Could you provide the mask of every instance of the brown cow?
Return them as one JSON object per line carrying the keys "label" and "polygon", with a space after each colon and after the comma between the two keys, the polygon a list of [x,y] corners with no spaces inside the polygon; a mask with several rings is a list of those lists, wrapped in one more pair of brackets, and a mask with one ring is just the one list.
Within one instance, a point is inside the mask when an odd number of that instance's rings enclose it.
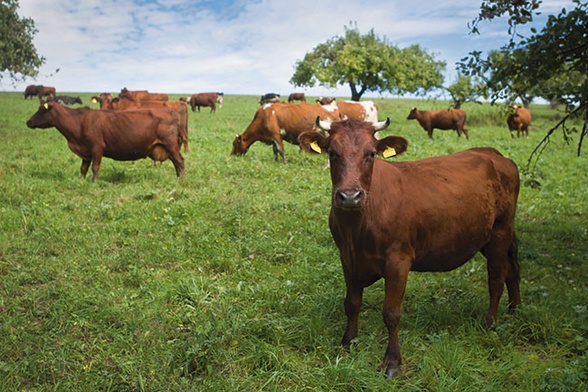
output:
{"label": "brown cow", "polygon": [[150,100],[163,101],[168,101],[168,95],[166,94],[155,93],[151,93],[146,90],[142,90],[130,91],[126,87],[120,90],[122,91],[118,94],[120,98],[125,98],[134,101],[146,101]]}
{"label": "brown cow", "polygon": [[284,140],[294,144],[298,144],[297,138],[302,132],[314,130],[315,120],[319,115],[322,120],[332,120],[337,119],[338,113],[335,111],[330,111],[318,105],[303,103],[298,104],[278,103],[272,104],[266,104],[256,111],[254,118],[245,131],[241,134],[237,134],[233,142],[232,155],[242,155],[246,153],[251,145],[257,141],[261,141],[265,143],[273,145],[274,158],[277,162],[278,154],[280,154],[284,163],[287,161],[285,155],[283,141]]}
{"label": "brown cow", "polygon": [[24,98],[25,100],[30,97],[31,98],[38,95],[38,93],[43,86],[41,85],[28,85],[25,89],[24,94]]}
{"label": "brown cow", "polygon": [[214,113],[216,110],[216,104],[219,103],[219,108],[222,107],[223,99],[223,93],[210,92],[206,93],[201,93],[193,94],[188,101],[194,113],[198,107],[198,112],[200,112],[200,107],[211,107],[210,113]]}
{"label": "brown cow", "polygon": [[291,93],[288,98],[288,103],[293,103],[291,102],[297,101],[306,102],[305,94],[303,93]]}
{"label": "brown cow", "polygon": [[72,109],[53,102],[41,102],[39,109],[26,123],[29,128],[57,128],[67,139],[69,148],[82,159],[81,174],[84,179],[91,164],[93,175],[92,181],[96,181],[103,156],[118,160],[136,160],[150,156],[153,160],[154,150],[158,145],[167,152],[175,167],[177,176],[184,174],[184,160],[180,153],[180,149],[177,131],[178,116],[172,109],[144,109],[132,111],[118,111],[95,110],[87,108]]}
{"label": "brown cow", "polygon": [[40,100],[45,96],[50,97],[54,97],[56,94],[56,88],[52,87],[40,85],[30,85],[25,88],[24,96],[24,100],[31,96],[31,98],[36,95]]}
{"label": "brown cow", "polygon": [[178,134],[180,138],[180,145],[184,144],[184,151],[188,153],[188,111],[186,103],[181,101],[134,101],[124,98],[116,97],[103,109],[110,110],[134,110],[144,108],[150,108],[154,109],[159,108],[169,108],[177,112],[179,118],[178,129]]}
{"label": "brown cow", "polygon": [[347,351],[358,330],[358,318],[364,288],[383,277],[386,283],[383,316],[389,335],[389,340],[381,368],[387,376],[393,377],[399,372],[401,361],[398,333],[404,295],[409,271],[451,271],[469,260],[479,251],[485,256],[487,263],[490,304],[485,320],[488,326],[496,320],[499,302],[505,283],[508,290],[509,306],[512,311],[520,303],[519,272],[514,222],[519,188],[519,174],[515,164],[493,148],[475,148],[450,155],[407,162],[389,162],[376,158],[377,154],[386,157],[404,152],[409,144],[403,137],[390,136],[378,141],[374,136],[375,132],[389,125],[389,119],[383,124],[347,121],[320,124],[330,133],[327,137],[315,132],[304,133],[298,138],[304,151],[325,153],[329,154],[332,185],[332,200],[329,223],[333,238],[339,249],[347,290],[344,307],[347,318],[347,325],[341,344]]}
{"label": "brown cow", "polygon": [[334,97],[328,104],[322,104],[323,107],[338,111],[340,120],[359,120],[374,123],[378,122],[378,107],[373,101],[345,101],[337,102]]}
{"label": "brown cow", "polygon": [[407,118],[408,120],[412,119],[416,119],[423,128],[423,129],[427,131],[429,138],[432,139],[433,129],[450,130],[456,130],[459,138],[463,132],[469,141],[469,134],[465,124],[467,116],[466,112],[460,109],[434,110],[418,110],[416,107],[412,109]]}
{"label": "brown cow", "polygon": [[531,112],[526,108],[515,105],[512,108],[513,110],[507,119],[507,123],[509,130],[511,134],[511,138],[514,138],[514,130],[518,131],[517,132],[517,137],[519,137],[522,133],[523,137],[528,136],[528,129],[531,124]]}
{"label": "brown cow", "polygon": [[108,93],[102,93],[98,96],[92,96],[90,100],[94,103],[99,103],[100,105],[100,109],[107,109],[113,99],[113,98],[112,94]]}
{"label": "brown cow", "polygon": [[321,97],[317,99],[316,98],[316,102],[320,104],[321,105],[328,105],[337,99],[335,98],[325,97]]}

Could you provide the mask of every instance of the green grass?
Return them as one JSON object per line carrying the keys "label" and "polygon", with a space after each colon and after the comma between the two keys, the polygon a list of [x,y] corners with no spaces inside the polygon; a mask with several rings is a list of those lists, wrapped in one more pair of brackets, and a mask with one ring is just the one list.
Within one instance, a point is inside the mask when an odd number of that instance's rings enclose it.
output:
{"label": "green grass", "polygon": [[[558,133],[540,159],[536,171],[541,188],[522,187],[516,223],[520,244],[523,304],[515,315],[507,315],[503,300],[498,324],[488,332],[480,326],[488,304],[485,263],[481,257],[448,274],[410,274],[400,331],[403,371],[396,380],[386,380],[378,370],[388,337],[381,316],[383,285],[381,281],[366,290],[359,334],[350,354],[338,347],[345,324],[342,303],[344,284],[338,256],[327,226],[330,184],[324,157],[298,153],[298,147],[286,143],[287,165],[274,162],[271,147],[257,143],[242,158],[229,157],[234,135],[245,130],[257,108],[257,97],[225,95],[225,106],[216,113],[190,113],[190,152],[185,154],[186,176],[178,180],[170,160],[155,169],[150,159],[123,163],[104,158],[97,182],[79,178],[80,161],[67,147],[65,140],[55,129],[28,129],[25,123],[39,105],[17,93],[0,93],[0,391],[366,391],[575,391],[587,388],[588,374],[588,200],[587,157],[577,158],[575,145],[566,145]],[[531,107],[535,120],[528,139],[511,139],[501,110],[487,105],[466,105],[470,141],[453,132],[436,130],[432,141],[415,121],[405,120],[412,105],[423,109],[447,107],[447,102],[376,99],[382,119],[390,115],[393,124],[385,133],[407,136],[410,148],[398,160],[410,160],[449,153],[475,146],[494,146],[523,166],[539,140],[562,114],[545,106]],[[93,94],[80,94],[85,103]]]}

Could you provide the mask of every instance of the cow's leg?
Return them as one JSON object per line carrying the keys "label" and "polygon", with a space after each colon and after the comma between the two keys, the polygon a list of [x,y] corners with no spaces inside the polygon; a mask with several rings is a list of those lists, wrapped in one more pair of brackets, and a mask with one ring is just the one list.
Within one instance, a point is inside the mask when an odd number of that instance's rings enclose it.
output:
{"label": "cow's leg", "polygon": [[431,128],[427,130],[428,136],[431,139],[433,139],[433,128]]}
{"label": "cow's leg", "polygon": [[511,243],[509,249],[508,255],[509,259],[509,268],[508,273],[506,277],[506,283],[509,299],[509,312],[513,312],[515,309],[521,302],[520,287],[519,289],[520,276],[518,258],[518,253],[517,240],[515,235],[513,234]]}
{"label": "cow's leg", "polygon": [[489,327],[497,320],[498,306],[508,277],[511,292],[514,297],[510,299],[517,303],[514,306],[520,302],[520,295],[518,292],[518,266],[514,258],[513,247],[513,243],[510,239],[516,240],[513,233],[508,233],[506,229],[495,228],[489,243],[485,245],[482,251],[487,260],[488,281],[489,295],[490,296],[489,309],[485,319],[486,326]]}
{"label": "cow's leg", "polygon": [[100,155],[93,156],[92,161],[92,169],[93,175],[92,182],[93,182],[97,179],[101,163],[102,155],[103,154],[98,154]]}
{"label": "cow's leg", "polygon": [[347,319],[346,328],[341,343],[344,350],[349,351],[350,349],[351,342],[358,334],[358,316],[361,308],[363,293],[363,287],[359,286],[351,282],[347,282],[346,296],[344,302],[344,308]]}
{"label": "cow's leg", "polygon": [[85,178],[89,169],[91,162],[91,160],[84,160],[83,158],[80,171],[81,173],[82,178]]}
{"label": "cow's leg", "polygon": [[469,133],[466,127],[464,125],[463,130],[464,135],[465,133],[466,140],[469,140]]}
{"label": "cow's leg", "polygon": [[392,378],[398,375],[401,363],[401,358],[400,347],[398,337],[399,324],[402,312],[402,303],[404,296],[408,275],[410,267],[403,269],[402,264],[410,265],[410,263],[397,263],[388,262],[388,265],[385,278],[385,297],[383,309],[383,318],[389,334],[389,341],[382,364],[382,369],[388,378]]}
{"label": "cow's leg", "polygon": [[280,140],[273,140],[272,147],[273,147],[274,159],[276,162],[278,159],[278,154],[281,156],[283,163],[287,163],[287,160],[285,156],[283,142]]}
{"label": "cow's leg", "polygon": [[178,149],[172,151],[171,149],[167,149],[168,153],[169,156],[173,163],[176,170],[176,174],[178,178],[179,177],[183,175],[185,166],[183,157],[182,156],[179,151],[179,146]]}

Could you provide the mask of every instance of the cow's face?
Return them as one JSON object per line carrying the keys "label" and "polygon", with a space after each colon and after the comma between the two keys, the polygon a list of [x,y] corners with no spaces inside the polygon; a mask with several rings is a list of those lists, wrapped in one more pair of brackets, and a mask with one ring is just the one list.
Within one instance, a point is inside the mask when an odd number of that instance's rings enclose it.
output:
{"label": "cow's face", "polygon": [[248,147],[244,141],[242,136],[241,134],[237,134],[233,142],[233,148],[231,154],[231,155],[235,155],[239,156],[244,154],[248,151]]}
{"label": "cow's face", "polygon": [[41,104],[37,112],[31,116],[31,118],[25,124],[30,128],[48,128],[53,127],[55,123],[54,121],[55,119],[54,108],[57,104],[53,102],[49,102],[41,101]]}
{"label": "cow's face", "polygon": [[389,118],[386,122],[374,124],[358,121],[348,121],[334,122],[328,130],[330,136],[325,136],[315,132],[307,132],[301,135],[299,139],[300,144],[303,149],[310,152],[325,153],[329,155],[332,186],[332,207],[348,210],[359,209],[365,206],[371,183],[374,161],[379,154],[385,158],[405,152],[408,142],[402,137],[390,136],[381,140],[376,140],[374,133],[385,128],[389,125]]}
{"label": "cow's face", "polygon": [[415,107],[414,109],[413,107],[409,114],[407,118],[408,120],[412,119],[416,119],[417,117],[417,108]]}

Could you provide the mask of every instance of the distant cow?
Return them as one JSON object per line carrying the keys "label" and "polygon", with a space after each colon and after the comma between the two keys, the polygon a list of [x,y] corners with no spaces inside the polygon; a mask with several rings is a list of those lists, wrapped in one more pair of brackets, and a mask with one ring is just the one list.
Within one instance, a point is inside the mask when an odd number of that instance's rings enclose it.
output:
{"label": "distant cow", "polygon": [[79,104],[83,104],[81,98],[79,97],[73,97],[65,95],[58,95],[60,96],[55,96],[50,99],[51,100],[57,102],[61,104],[70,105]]}
{"label": "distant cow", "polygon": [[26,123],[29,128],[57,128],[67,139],[69,148],[82,159],[81,170],[81,175],[85,178],[91,163],[93,175],[92,181],[96,181],[103,156],[122,161],[139,159],[154,156],[154,148],[162,148],[167,152],[175,167],[177,176],[184,174],[184,160],[181,155],[177,130],[178,116],[172,109],[143,109],[131,111],[117,111],[95,110],[86,107],[74,109],[51,102],[41,102],[39,109]]}
{"label": "distant cow", "polygon": [[274,160],[278,161],[278,153],[285,164],[287,161],[284,150],[283,140],[294,144],[298,144],[297,138],[300,133],[313,130],[315,125],[315,120],[319,115],[322,120],[336,120],[338,115],[337,112],[329,111],[318,105],[303,103],[298,104],[279,103],[267,104],[257,110],[253,120],[242,134],[237,134],[233,142],[232,155],[241,155],[245,154],[253,143],[260,141],[273,146]]}
{"label": "distant cow", "polygon": [[306,101],[305,94],[303,93],[291,93],[288,98],[288,102],[291,103],[295,101],[307,102]]}
{"label": "distant cow", "polygon": [[329,154],[332,185],[332,195],[329,225],[335,243],[339,249],[347,291],[344,303],[347,325],[342,340],[343,349],[349,350],[351,341],[358,335],[358,318],[364,288],[384,277],[384,294],[383,318],[388,330],[389,340],[381,368],[392,378],[399,372],[401,361],[398,334],[403,302],[409,271],[450,271],[465,263],[480,251],[487,261],[490,304],[485,320],[488,326],[496,320],[500,298],[506,283],[511,311],[520,303],[519,272],[514,222],[519,188],[519,174],[515,163],[492,148],[477,148],[445,156],[405,162],[387,162],[376,157],[400,154],[407,149],[408,141],[402,137],[390,136],[379,140],[374,137],[375,132],[389,125],[389,121],[375,124],[353,121],[319,122],[319,126],[329,133],[327,137],[317,131],[304,133],[299,138],[301,149],[310,152]]}
{"label": "distant cow", "polygon": [[333,97],[328,104],[322,104],[322,106],[326,108],[330,107],[338,110],[340,120],[360,120],[374,123],[378,122],[378,107],[373,101],[345,101],[337,102]]}
{"label": "distant cow", "polygon": [[260,105],[263,105],[269,103],[273,103],[280,102],[280,94],[272,93],[267,93],[263,95],[262,95],[260,99]]}
{"label": "distant cow", "polygon": [[133,101],[144,101],[151,100],[164,101],[168,101],[168,95],[159,93],[151,93],[146,90],[139,90],[131,91],[124,87],[119,94],[119,97],[129,99]]}
{"label": "distant cow", "polygon": [[528,129],[531,124],[531,112],[526,108],[515,105],[512,108],[512,110],[507,119],[507,123],[509,130],[511,134],[511,138],[514,138],[514,131],[517,130],[517,138],[522,134],[523,137],[528,136]]}
{"label": "distant cow", "polygon": [[52,87],[40,85],[30,85],[25,88],[24,96],[24,100],[30,97],[37,96],[41,100],[44,96],[48,97],[52,97],[56,95],[56,88]]}
{"label": "distant cow", "polygon": [[331,104],[334,100],[335,102],[336,98],[326,97],[321,97],[317,99],[316,98],[316,102],[320,104],[321,105],[326,105]]}
{"label": "distant cow", "polygon": [[418,110],[417,108],[413,108],[407,118],[408,120],[413,119],[417,119],[422,128],[427,131],[429,138],[432,139],[433,131],[435,128],[443,130],[456,130],[459,138],[464,132],[466,139],[469,139],[468,131],[465,124],[467,116],[466,112],[460,109],[434,110]]}
{"label": "distant cow", "polygon": [[94,103],[99,103],[100,105],[100,109],[107,109],[113,99],[113,98],[112,94],[108,93],[102,93],[98,96],[92,96],[90,100]]}
{"label": "distant cow", "polygon": [[188,101],[191,107],[191,109],[194,113],[198,108],[198,112],[200,112],[200,107],[211,107],[210,113],[214,113],[216,110],[216,104],[219,103],[219,108],[222,107],[223,99],[224,94],[216,92],[207,92],[205,93],[201,93],[193,94]]}

